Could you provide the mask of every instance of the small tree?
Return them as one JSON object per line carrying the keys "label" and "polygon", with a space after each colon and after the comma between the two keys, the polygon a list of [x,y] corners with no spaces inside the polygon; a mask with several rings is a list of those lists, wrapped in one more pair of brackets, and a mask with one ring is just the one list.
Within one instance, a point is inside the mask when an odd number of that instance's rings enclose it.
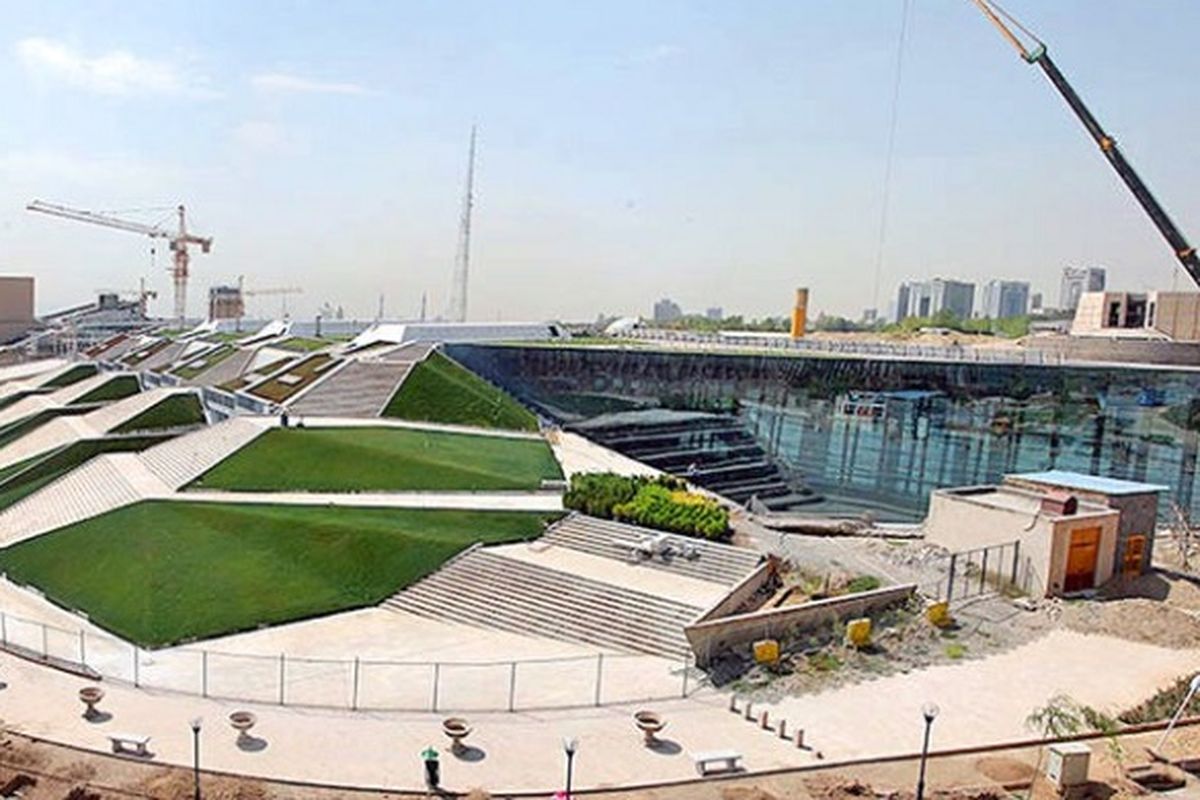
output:
{"label": "small tree", "polygon": [[1190,559],[1195,542],[1196,536],[1195,528],[1191,524],[1188,511],[1176,501],[1171,501],[1171,507],[1175,523],[1171,533],[1173,541],[1179,554],[1183,571],[1190,572]]}
{"label": "small tree", "polygon": [[1079,706],[1066,694],[1057,694],[1049,699],[1045,706],[1035,708],[1027,717],[1025,721],[1026,726],[1037,733],[1042,741],[1038,748],[1036,761],[1028,796],[1032,797],[1035,783],[1040,772],[1045,740],[1059,739],[1079,732],[1083,724],[1082,714]]}

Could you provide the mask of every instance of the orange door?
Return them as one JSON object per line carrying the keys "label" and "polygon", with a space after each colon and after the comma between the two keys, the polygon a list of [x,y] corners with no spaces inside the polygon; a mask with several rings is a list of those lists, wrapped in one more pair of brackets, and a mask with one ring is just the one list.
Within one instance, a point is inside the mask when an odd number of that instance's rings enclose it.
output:
{"label": "orange door", "polygon": [[1072,530],[1069,547],[1064,585],[1064,592],[1073,592],[1093,588],[1095,581],[1095,575],[1101,531],[1100,527]]}
{"label": "orange door", "polygon": [[1143,564],[1146,537],[1142,535],[1132,535],[1127,538],[1123,563],[1123,574],[1127,576],[1135,576],[1141,573]]}

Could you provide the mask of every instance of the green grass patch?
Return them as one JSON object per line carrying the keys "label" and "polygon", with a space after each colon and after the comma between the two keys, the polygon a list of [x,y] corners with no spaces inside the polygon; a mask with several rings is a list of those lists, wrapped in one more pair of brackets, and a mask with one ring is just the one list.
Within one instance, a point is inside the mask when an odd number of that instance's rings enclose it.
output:
{"label": "green grass patch", "polygon": [[75,442],[48,455],[36,456],[0,471],[0,510],[7,508],[66,474],[95,456],[103,453],[140,451],[172,437],[166,436],[145,436],[83,440]]}
{"label": "green grass patch", "polygon": [[563,474],[545,441],[381,427],[377,428],[341,428],[277,429],[267,432],[199,478],[187,487],[236,491],[327,491],[504,490],[537,489],[542,479],[559,479]]}
{"label": "green grass patch", "polygon": [[535,415],[507,394],[436,350],[415,366],[384,409],[383,416],[388,417],[491,428],[537,431],[537,419]]}
{"label": "green grass patch", "polygon": [[313,352],[324,348],[330,346],[331,342],[327,340],[307,337],[291,337],[273,346],[284,349],[299,352]]}
{"label": "green grass patch", "polygon": [[138,431],[166,429],[202,424],[206,421],[202,406],[197,396],[189,393],[169,396],[112,430],[115,433],[128,433]]}
{"label": "green grass patch", "polygon": [[471,543],[520,541],[538,536],[551,516],[525,513],[197,503],[154,501],[136,504],[0,550],[0,566],[16,581],[34,585],[62,605],[86,611],[94,622],[144,647],[156,647],[375,604],[428,574]]}
{"label": "green grass patch", "polygon": [[89,391],[72,401],[71,405],[91,404],[119,400],[138,394],[141,390],[140,384],[137,377],[132,375],[119,375]]}
{"label": "green grass patch", "polygon": [[966,645],[959,642],[951,642],[944,645],[943,651],[948,659],[959,660],[965,657],[968,649]]}
{"label": "green grass patch", "polygon": [[186,379],[194,378],[214,367],[238,352],[236,348],[230,345],[222,345],[222,346],[171,371],[176,376]]}
{"label": "green grass patch", "polygon": [[137,365],[174,343],[169,339],[163,339],[146,346],[127,355],[120,360],[121,363],[131,366]]}
{"label": "green grass patch", "polygon": [[40,384],[40,388],[63,388],[72,385],[95,375],[98,371],[98,367],[93,364],[81,364],[73,367],[53,378]]}
{"label": "green grass patch", "polygon": [[320,378],[324,372],[337,363],[329,354],[317,354],[301,361],[282,374],[255,387],[251,393],[260,397],[277,402],[281,402]]}

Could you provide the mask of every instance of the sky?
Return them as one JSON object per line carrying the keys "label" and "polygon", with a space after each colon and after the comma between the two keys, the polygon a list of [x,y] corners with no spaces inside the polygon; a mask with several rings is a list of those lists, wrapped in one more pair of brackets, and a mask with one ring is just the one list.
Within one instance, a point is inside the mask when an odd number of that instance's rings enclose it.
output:
{"label": "sky", "polygon": [[[382,296],[387,317],[413,318],[427,292],[431,316],[448,309],[471,125],[479,128],[468,317],[475,320],[592,319],[599,313],[649,315],[654,301],[668,295],[690,311],[715,305],[744,316],[786,315],[796,286],[811,288],[810,309],[856,317],[868,306],[885,308],[900,280],[936,277],[1028,279],[1053,304],[1064,265],[1107,266],[1110,287],[1135,291],[1189,287],[1166,246],[1038,68],[1024,64],[968,0],[844,0],[458,2],[61,2],[0,2],[0,273],[35,275],[39,312],[86,301],[97,289],[133,290],[141,277],[161,293],[154,310],[171,313],[168,261],[145,237],[26,212],[32,198],[154,222],[182,201],[196,232],[214,237],[212,253],[193,255],[189,313],[204,314],[208,286],[245,278],[247,288],[302,287],[288,302],[292,315],[309,319],[325,302],[360,320],[374,317]],[[1186,234],[1200,238],[1200,85],[1193,58],[1200,3],[1188,0],[1009,0],[1004,6],[1048,43],[1051,54]],[[879,237],[901,19],[907,7],[886,231]],[[279,297],[251,298],[250,313],[279,314]]]}

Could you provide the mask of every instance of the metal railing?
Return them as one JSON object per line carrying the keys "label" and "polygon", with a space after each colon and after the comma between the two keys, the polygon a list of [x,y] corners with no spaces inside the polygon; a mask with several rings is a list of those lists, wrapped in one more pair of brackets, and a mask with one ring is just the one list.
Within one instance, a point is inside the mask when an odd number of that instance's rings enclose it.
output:
{"label": "metal railing", "polygon": [[671,665],[667,659],[646,655],[601,653],[569,657],[492,661],[404,661],[370,658],[318,658],[297,656],[233,653],[192,646],[147,651],[121,639],[80,629],[71,630],[0,611],[0,650],[94,679],[223,700],[370,711],[514,711],[618,704],[686,697],[704,683],[704,673],[695,668],[690,655]]}
{"label": "metal railing", "polygon": [[792,339],[785,335],[749,336],[745,335],[649,329],[636,329],[625,334],[626,338],[670,343],[675,349],[716,350],[732,348],[773,351],[779,350],[839,356],[886,358],[901,360],[934,360],[961,363],[991,363],[1042,366],[1058,366],[1071,362],[1060,354],[1039,350],[997,345],[987,347],[924,345],[861,341],[843,341],[812,339]]}

